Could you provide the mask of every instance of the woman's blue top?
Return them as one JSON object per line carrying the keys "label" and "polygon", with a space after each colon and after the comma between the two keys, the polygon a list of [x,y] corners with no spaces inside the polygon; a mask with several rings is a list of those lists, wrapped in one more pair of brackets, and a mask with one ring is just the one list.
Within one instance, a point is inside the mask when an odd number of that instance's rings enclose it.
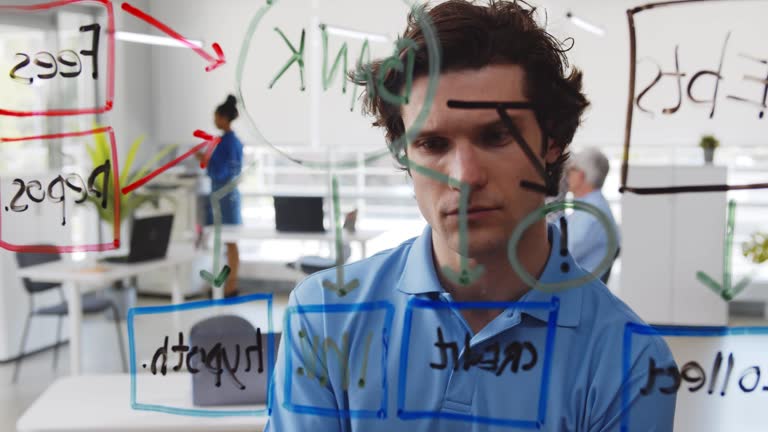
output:
{"label": "woman's blue top", "polygon": [[212,154],[207,166],[207,173],[212,181],[212,191],[216,191],[238,176],[242,170],[243,150],[243,145],[233,131],[229,131],[221,136],[221,141],[217,146]]}

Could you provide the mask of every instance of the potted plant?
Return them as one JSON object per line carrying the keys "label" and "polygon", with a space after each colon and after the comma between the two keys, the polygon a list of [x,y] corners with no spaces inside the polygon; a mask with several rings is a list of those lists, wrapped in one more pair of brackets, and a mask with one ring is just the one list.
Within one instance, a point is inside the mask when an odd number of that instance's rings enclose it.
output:
{"label": "potted plant", "polygon": [[750,240],[742,244],[742,252],[745,257],[750,259],[753,263],[758,264],[768,261],[768,233],[756,232],[751,235]]}
{"label": "potted plant", "polygon": [[[124,186],[134,182],[148,174],[156,163],[177,147],[176,145],[169,145],[162,149],[137,171],[131,172],[133,162],[144,138],[143,135],[134,141],[129,149],[120,171],[120,185]],[[168,197],[164,197],[156,193],[141,193],[134,191],[127,194],[121,194],[117,197],[120,210],[120,223],[132,215],[137,208],[147,203],[152,203],[157,206],[160,198],[172,199]],[[110,147],[104,134],[97,134],[95,138],[95,146],[87,145],[86,148],[95,167],[99,166],[111,157]],[[114,196],[110,192],[107,199],[107,204],[104,208],[99,198],[88,196],[89,201],[93,203],[101,219],[108,223],[112,223],[114,216]],[[108,192],[114,190],[114,176],[109,176],[107,188]]]}
{"label": "potted plant", "polygon": [[719,146],[719,141],[712,135],[706,135],[701,138],[699,145],[704,151],[705,164],[713,164],[714,153],[715,149]]}
{"label": "potted plant", "polygon": [[[135,191],[125,194],[120,193],[116,198],[112,192],[114,188],[114,175],[109,175],[106,187],[107,195],[106,206],[102,206],[102,199],[89,194],[87,199],[93,204],[99,215],[98,232],[99,243],[103,243],[102,222],[112,225],[114,221],[114,203],[117,198],[120,211],[119,218],[121,226],[125,226],[122,236],[130,239],[132,216],[136,209],[148,203],[158,207],[160,199],[166,199],[175,204],[174,198],[156,193],[150,193]],[[140,136],[131,145],[121,168],[119,181],[121,187],[130,184],[147,175],[155,164],[178,146],[170,145],[162,149],[137,171],[131,171],[134,160],[144,138]],[[117,281],[108,293],[117,304],[120,317],[124,318],[127,311],[135,302],[135,290],[126,290],[122,281]],[[93,146],[85,145],[94,166],[100,166],[112,157],[110,147],[104,134],[96,134]]]}

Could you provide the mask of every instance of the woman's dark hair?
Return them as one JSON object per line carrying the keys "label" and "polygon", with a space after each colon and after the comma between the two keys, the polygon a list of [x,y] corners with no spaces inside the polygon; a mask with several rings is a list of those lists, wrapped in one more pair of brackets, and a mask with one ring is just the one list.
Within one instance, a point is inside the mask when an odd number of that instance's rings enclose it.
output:
{"label": "woman's dark hair", "polygon": [[[533,103],[539,125],[562,151],[559,160],[547,168],[554,183],[559,183],[564,163],[568,157],[567,147],[572,140],[583,113],[589,103],[582,91],[582,73],[574,68],[570,70],[565,53],[570,49],[537,24],[535,17],[536,8],[522,1],[489,0],[487,5],[479,5],[471,0],[449,0],[426,10],[426,14],[435,30],[441,51],[441,72],[476,69],[495,64],[517,64],[525,70],[525,95]],[[385,128],[389,147],[405,133],[400,106],[389,103],[380,96],[375,82],[369,83],[370,79],[378,80],[384,60],[378,60],[366,65],[361,65],[349,75],[355,83],[365,87],[363,106],[364,112],[375,117],[373,125]],[[402,38],[415,42],[415,47],[400,50],[400,58],[404,63],[408,49],[414,50],[413,79],[426,76],[429,68],[428,49],[425,35],[420,26],[419,17],[425,10],[425,9],[410,12]],[[406,82],[405,70],[390,67],[380,83],[393,94],[401,94]]]}
{"label": "woman's dark hair", "polygon": [[230,94],[228,95],[226,100],[223,104],[218,106],[215,113],[222,116],[226,118],[230,121],[233,121],[238,118],[239,114],[238,110],[236,106],[237,100],[235,96]]}

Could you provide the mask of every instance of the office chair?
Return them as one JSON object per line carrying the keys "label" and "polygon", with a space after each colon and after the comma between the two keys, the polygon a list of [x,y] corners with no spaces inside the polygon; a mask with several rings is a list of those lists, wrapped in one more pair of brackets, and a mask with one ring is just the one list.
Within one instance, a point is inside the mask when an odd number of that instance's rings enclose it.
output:
{"label": "office chair", "polygon": [[[58,360],[58,351],[61,335],[61,319],[68,314],[68,306],[60,283],[35,282],[28,278],[22,278],[23,285],[30,298],[30,304],[23,331],[19,353],[15,363],[12,381],[16,384],[26,344],[32,316],[36,315],[47,316],[54,316],[58,317],[57,324],[56,343],[54,347],[53,367],[56,371]],[[115,322],[122,362],[123,370],[127,372],[127,364],[119,318],[118,308],[111,299],[91,294],[82,295],[82,310],[84,315],[101,313],[111,309]],[[45,253],[16,253],[17,265],[22,268],[61,260],[60,254],[55,253],[49,254]],[[57,289],[61,300],[57,305],[35,308],[34,301],[35,295],[52,289]]]}
{"label": "office chair", "polygon": [[[338,264],[335,258],[312,255],[310,256],[304,256],[294,263],[289,264],[290,266],[302,271],[304,273],[308,275],[324,270],[335,267]],[[342,245],[343,264],[347,261],[351,255],[351,247],[347,242]]]}
{"label": "office chair", "polygon": [[600,278],[602,282],[606,285],[607,285],[613,265],[615,261],[619,256],[620,252],[620,246],[617,250],[613,260],[611,264],[605,274]]}
{"label": "office chair", "polygon": [[[247,405],[266,403],[267,397],[269,358],[269,333],[258,330],[246,319],[235,315],[220,315],[205,319],[193,325],[189,334],[189,345],[191,350],[186,365],[197,370],[209,373],[192,373],[192,399],[195,406]],[[279,338],[278,333],[274,338],[274,347],[272,353],[274,359]],[[230,363],[234,363],[234,370],[231,374],[228,369]],[[197,348],[199,355],[192,354]],[[239,360],[242,349],[243,361]],[[238,363],[242,368],[238,374]]]}

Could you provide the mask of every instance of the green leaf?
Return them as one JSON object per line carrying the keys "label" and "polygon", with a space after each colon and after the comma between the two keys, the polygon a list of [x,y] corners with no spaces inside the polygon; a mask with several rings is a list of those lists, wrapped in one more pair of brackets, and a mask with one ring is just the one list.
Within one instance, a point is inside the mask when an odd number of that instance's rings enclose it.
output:
{"label": "green leaf", "polygon": [[106,135],[102,133],[94,136],[96,147],[97,154],[98,158],[96,162],[97,165],[104,162],[105,160],[110,159],[110,148],[107,141]]}
{"label": "green leaf", "polygon": [[[86,149],[89,155],[94,166],[98,165],[100,163],[99,160],[98,145],[96,141],[96,137],[94,137],[94,146],[90,145],[91,144],[86,144]],[[100,126],[94,121],[92,125],[93,129],[98,129]]]}
{"label": "green leaf", "polygon": [[134,140],[134,141],[129,149],[128,153],[121,169],[120,184],[125,186],[128,175],[136,155],[136,154],[144,139],[143,135]]}
{"label": "green leaf", "polygon": [[160,150],[155,156],[142,166],[142,167],[131,179],[127,184],[130,184],[145,176],[153,168],[155,164],[173,150],[179,146],[175,144],[173,145],[169,145]]}
{"label": "green leaf", "polygon": [[[149,194],[131,193],[127,195],[119,194],[115,197],[112,192],[115,186],[115,180],[114,175],[110,175],[107,187],[109,194],[106,208],[101,208],[101,200],[89,195],[86,200],[93,204],[102,220],[111,223],[114,219],[114,212],[115,200],[118,200],[121,221],[132,215],[137,208],[149,202],[157,202],[161,199],[167,199],[176,204],[175,200],[170,197],[159,194]],[[170,145],[165,147],[140,169],[138,173],[134,173],[129,183],[125,181],[131,174],[131,168],[145,136],[139,136],[131,145],[121,168],[120,177],[120,184],[125,185],[134,182],[147,174],[157,162],[178,146]],[[101,164],[106,160],[110,158],[111,152],[109,143],[104,134],[94,135],[94,145],[86,145],[86,149],[95,167]],[[99,128],[98,124],[94,123],[94,129]]]}
{"label": "green leaf", "polygon": [[745,258],[750,258],[753,263],[758,264],[768,261],[768,234],[760,232],[756,232],[751,234],[750,240],[742,244],[742,253]]}

